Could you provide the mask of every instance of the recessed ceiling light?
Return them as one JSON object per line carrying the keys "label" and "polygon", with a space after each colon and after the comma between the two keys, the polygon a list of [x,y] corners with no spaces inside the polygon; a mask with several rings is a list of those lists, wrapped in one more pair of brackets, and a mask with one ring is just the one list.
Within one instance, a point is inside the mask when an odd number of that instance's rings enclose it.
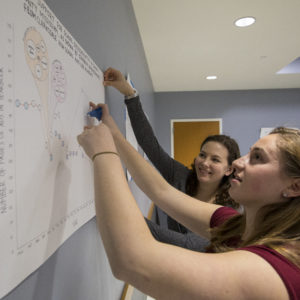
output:
{"label": "recessed ceiling light", "polygon": [[255,23],[255,21],[256,21],[254,17],[244,17],[242,18],[241,18],[235,21],[234,24],[238,27],[244,27],[249,26]]}
{"label": "recessed ceiling light", "polygon": [[206,79],[209,80],[213,80],[217,79],[217,76],[213,76],[215,75],[211,76],[207,76]]}

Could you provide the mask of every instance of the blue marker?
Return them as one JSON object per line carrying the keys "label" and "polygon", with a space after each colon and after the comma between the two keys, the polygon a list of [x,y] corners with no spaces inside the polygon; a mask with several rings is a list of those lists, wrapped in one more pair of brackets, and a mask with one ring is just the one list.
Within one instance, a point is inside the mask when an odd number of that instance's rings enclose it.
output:
{"label": "blue marker", "polygon": [[96,117],[98,121],[100,121],[102,117],[102,107],[98,107],[98,108],[87,113],[88,115],[92,117]]}

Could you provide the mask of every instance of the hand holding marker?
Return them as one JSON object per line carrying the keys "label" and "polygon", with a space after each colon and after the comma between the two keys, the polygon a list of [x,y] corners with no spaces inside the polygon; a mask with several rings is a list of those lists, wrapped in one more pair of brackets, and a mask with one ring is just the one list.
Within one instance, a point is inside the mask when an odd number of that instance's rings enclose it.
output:
{"label": "hand holding marker", "polygon": [[91,111],[87,113],[89,116],[97,118],[98,121],[100,121],[102,117],[102,107],[100,107],[96,108],[97,109]]}
{"label": "hand holding marker", "polygon": [[[99,107],[87,113],[87,115],[91,117],[95,117],[98,121],[101,121],[102,115],[102,107]],[[129,84],[131,91],[133,88],[133,90],[136,94],[136,90],[134,89],[134,85],[130,78],[130,76],[128,73],[127,78],[127,85]],[[115,77],[114,79],[114,74],[108,72],[106,76],[108,77],[104,80],[110,81],[113,81],[117,79]],[[125,94],[124,94],[125,96],[127,95]],[[107,72],[109,69],[106,71]]]}

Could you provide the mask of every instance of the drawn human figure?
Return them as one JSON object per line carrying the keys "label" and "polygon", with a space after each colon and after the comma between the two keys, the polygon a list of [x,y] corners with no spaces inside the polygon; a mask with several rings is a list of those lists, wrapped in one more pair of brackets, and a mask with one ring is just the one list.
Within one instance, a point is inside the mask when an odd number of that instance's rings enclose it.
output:
{"label": "drawn human figure", "polygon": [[46,45],[42,36],[34,27],[29,27],[26,31],[23,39],[24,43],[24,47],[25,57],[27,64],[31,72],[40,97],[41,111],[41,116],[45,139],[46,141],[46,147],[50,154],[52,152],[50,139],[49,108],[49,104],[48,100],[49,94],[49,60],[48,51]]}
{"label": "drawn human figure", "polygon": [[61,61],[57,60],[54,60],[52,64],[51,77],[51,88],[53,95],[53,99],[55,103],[54,106],[56,107],[57,102],[58,103],[64,103],[66,100],[66,85],[67,83],[65,71],[61,62]]}
{"label": "drawn human figure", "polygon": [[51,119],[50,129],[50,133],[52,141],[52,145],[53,147],[54,140],[58,140],[61,146],[65,146],[65,143],[63,137],[65,134],[62,126],[57,126],[57,123],[62,124],[60,123],[61,119],[60,113],[58,110],[58,105],[63,103],[66,101],[67,91],[66,87],[67,83],[66,74],[62,62],[56,59],[52,63],[50,83],[51,81],[51,100],[49,104],[50,113]]}

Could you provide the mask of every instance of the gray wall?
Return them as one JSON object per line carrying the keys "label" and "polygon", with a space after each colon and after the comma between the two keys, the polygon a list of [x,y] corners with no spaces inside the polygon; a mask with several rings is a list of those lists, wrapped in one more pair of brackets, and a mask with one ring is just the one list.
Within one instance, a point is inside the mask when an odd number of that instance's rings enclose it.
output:
{"label": "gray wall", "polygon": [[259,90],[237,91],[200,92],[164,93],[155,93],[155,127],[159,141],[166,150],[171,154],[170,125],[170,119],[207,118],[223,118],[223,133],[231,136],[237,140],[241,149],[241,154],[246,154],[251,146],[259,137],[261,127],[274,127],[282,125],[300,128],[300,89],[282,89],[278,90]]}
{"label": "gray wall", "polygon": [[[48,5],[62,23],[102,70],[110,66],[117,68],[125,74],[129,72],[133,81],[138,88],[140,93],[143,97],[144,105],[151,121],[153,118],[153,89],[145,57],[131,2],[130,0],[45,0]],[[71,236],[37,271],[32,274],[7,296],[3,300],[109,300],[120,299],[123,287],[123,282],[116,280],[112,275],[97,229],[95,219],[93,219]],[[111,88],[106,91],[106,100],[110,107],[111,112],[124,134],[124,114],[123,97]],[[145,213],[149,205],[147,198],[131,183],[133,192],[141,208]]]}
{"label": "gray wall", "polygon": [[[170,119],[189,118],[223,118],[223,132],[237,139],[241,146],[242,153],[246,153],[251,144],[258,138],[260,127],[270,127],[283,124],[293,126],[300,127],[300,89],[290,90],[252,91],[200,92],[174,93],[156,93],[154,98],[152,85],[132,7],[131,0],[46,0],[46,2],[63,24],[103,71],[111,65],[125,73],[129,72],[141,95],[143,106],[156,130],[158,138],[166,150],[170,152]],[[106,300],[119,299],[123,288],[123,283],[113,278],[106,257],[97,229],[95,218],[81,228],[74,234],[36,271],[7,296],[2,299],[7,300],[93,300],[97,299]],[[116,121],[124,133],[123,111],[123,99],[119,93],[109,88],[106,94],[106,100],[110,107],[111,113]],[[149,204],[147,198],[131,183],[132,190],[143,212],[146,212]]]}

